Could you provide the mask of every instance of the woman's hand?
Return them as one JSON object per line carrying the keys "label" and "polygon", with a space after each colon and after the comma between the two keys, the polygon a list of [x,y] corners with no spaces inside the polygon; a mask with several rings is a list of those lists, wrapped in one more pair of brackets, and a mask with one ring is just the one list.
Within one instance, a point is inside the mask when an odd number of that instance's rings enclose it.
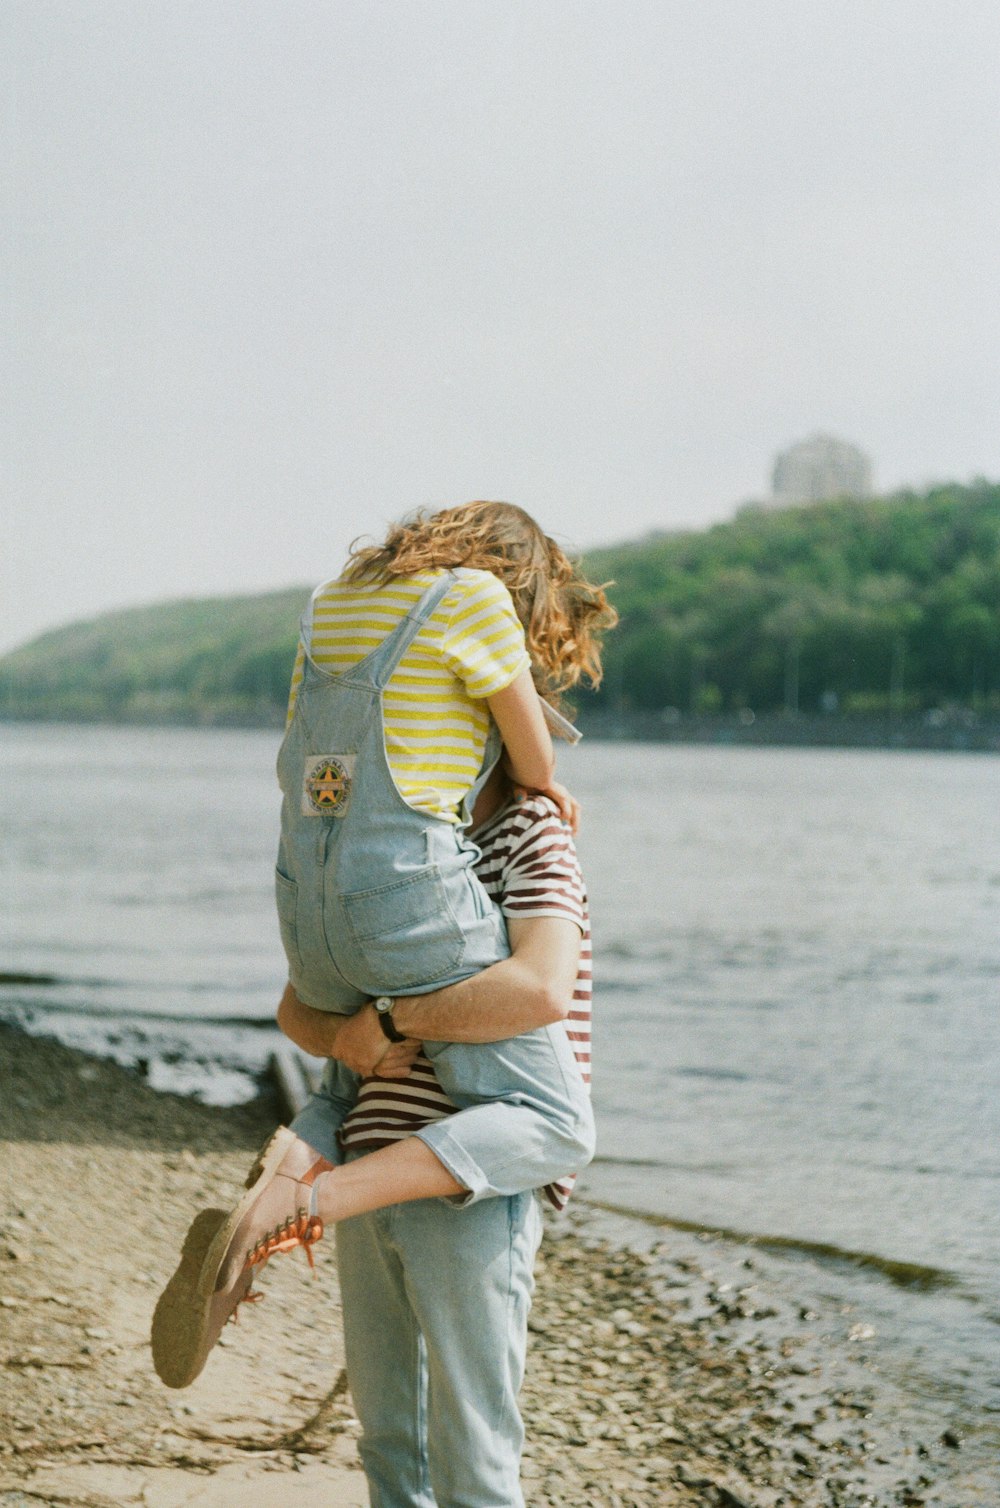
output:
{"label": "woman's hand", "polygon": [[558,807],[561,819],[570,830],[571,834],[575,837],[579,830],[581,810],[580,803],[560,782],[550,781],[546,787],[542,788],[515,787],[515,798],[519,800],[530,794],[538,794],[548,797]]}
{"label": "woman's hand", "polygon": [[380,1026],[377,1013],[372,1005],[365,1005],[352,1016],[346,1018],[338,1031],[332,1055],[352,1071],[363,1077],[375,1076],[388,1079],[401,1079],[407,1077],[421,1046],[419,1041],[407,1038],[404,1042],[394,1043],[387,1039]]}

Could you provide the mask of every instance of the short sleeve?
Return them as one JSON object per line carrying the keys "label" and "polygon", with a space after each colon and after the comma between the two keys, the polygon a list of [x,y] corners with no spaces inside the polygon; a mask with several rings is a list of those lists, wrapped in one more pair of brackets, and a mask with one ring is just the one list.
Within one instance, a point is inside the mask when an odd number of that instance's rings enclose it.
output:
{"label": "short sleeve", "polygon": [[512,843],[504,867],[501,909],[506,918],[561,916],[573,921],[585,932],[587,924],[587,902],[582,874],[572,836],[561,820],[554,804],[545,797],[532,797],[516,809],[519,834]]}
{"label": "short sleeve", "polygon": [[290,725],[294,712],[297,699],[298,690],[303,677],[305,655],[301,639],[298,645],[290,687],[286,718],[286,728]]}
{"label": "short sleeve", "polygon": [[455,598],[447,626],[441,634],[441,654],[444,662],[463,684],[470,699],[486,699],[505,689],[530,665],[523,628],[518,618],[509,592],[500,580],[488,572],[470,571],[448,597]]}

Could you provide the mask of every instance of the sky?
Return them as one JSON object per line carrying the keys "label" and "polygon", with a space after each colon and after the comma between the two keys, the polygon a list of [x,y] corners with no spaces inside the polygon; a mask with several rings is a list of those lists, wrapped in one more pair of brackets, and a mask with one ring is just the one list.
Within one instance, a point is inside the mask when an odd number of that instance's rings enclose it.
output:
{"label": "sky", "polygon": [[1000,474],[1000,108],[1000,7],[990,0],[421,0],[6,0],[0,11],[2,278],[3,583],[0,652],[79,617],[164,598],[251,592],[324,579],[340,569],[349,542],[412,510],[491,496],[521,503],[564,543],[576,548],[717,521],[768,490],[774,453],[817,430],[852,440],[873,456],[878,489]]}

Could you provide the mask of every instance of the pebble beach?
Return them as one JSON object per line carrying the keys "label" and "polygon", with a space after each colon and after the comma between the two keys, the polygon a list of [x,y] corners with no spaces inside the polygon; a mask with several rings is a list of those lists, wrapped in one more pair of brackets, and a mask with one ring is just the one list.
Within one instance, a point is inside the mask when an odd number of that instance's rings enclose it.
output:
{"label": "pebble beach", "polygon": [[[0,1371],[4,1404],[0,1437],[0,1503],[10,1508],[46,1503],[83,1508],[223,1508],[252,1501],[261,1508],[352,1508],[369,1502],[357,1454],[358,1431],[343,1365],[333,1243],[319,1254],[315,1279],[295,1257],[270,1263],[260,1285],[266,1297],[227,1331],[199,1380],[183,1393],[166,1390],[153,1373],[148,1344],[150,1316],[195,1209],[230,1204],[258,1148],[280,1118],[269,1097],[225,1110],[150,1089],[140,1075],[45,1039],[0,1026],[2,1181],[0,1216]],[[794,1508],[963,1508],[1000,1501],[996,1464],[913,1405],[873,1360],[864,1316],[811,1311],[775,1285],[753,1252],[701,1234],[638,1228],[625,1237],[621,1223],[581,1200],[548,1227],[538,1265],[528,1372],[522,1399],[527,1435],[523,1472],[525,1499],[534,1508]]]}

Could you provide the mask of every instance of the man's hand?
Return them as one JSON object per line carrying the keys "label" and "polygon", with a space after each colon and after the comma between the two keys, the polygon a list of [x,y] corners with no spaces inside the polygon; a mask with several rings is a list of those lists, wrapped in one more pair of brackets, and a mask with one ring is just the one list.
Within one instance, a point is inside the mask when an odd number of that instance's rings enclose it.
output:
{"label": "man's hand", "polygon": [[337,1034],[332,1055],[349,1069],[363,1077],[374,1076],[389,1079],[401,1079],[407,1077],[421,1046],[421,1042],[409,1038],[399,1043],[390,1042],[382,1031],[374,1006],[366,1005],[352,1016],[345,1019]]}
{"label": "man's hand", "polygon": [[420,1042],[413,1039],[400,1043],[391,1043],[382,1032],[373,1006],[366,1006],[353,1017],[321,1011],[308,1006],[299,1000],[292,986],[287,983],[278,1009],[277,1022],[284,1034],[304,1051],[315,1056],[336,1058],[353,1070],[363,1075],[376,1073],[383,1078],[405,1078],[420,1048]]}
{"label": "man's hand", "polygon": [[404,1043],[387,1043],[388,1050],[380,1060],[372,1076],[384,1079],[396,1080],[403,1079],[409,1076],[414,1061],[421,1050],[422,1043],[413,1039],[407,1039]]}

